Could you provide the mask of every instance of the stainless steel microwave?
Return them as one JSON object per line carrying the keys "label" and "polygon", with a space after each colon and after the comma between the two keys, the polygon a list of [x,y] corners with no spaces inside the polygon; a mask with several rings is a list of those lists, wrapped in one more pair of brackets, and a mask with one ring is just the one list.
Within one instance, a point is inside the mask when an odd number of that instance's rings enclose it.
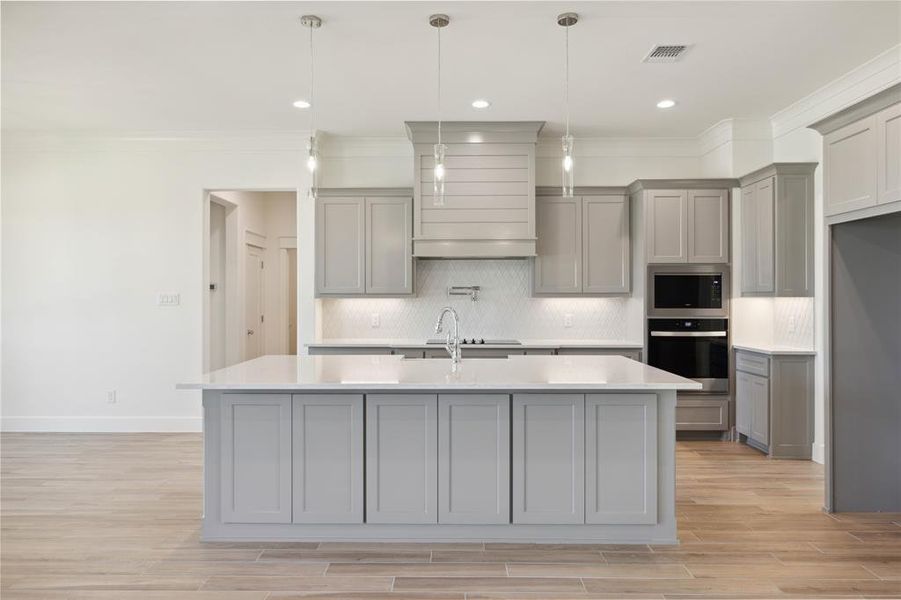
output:
{"label": "stainless steel microwave", "polygon": [[655,266],[648,270],[648,317],[681,317],[726,318],[728,314],[730,282],[728,268],[718,265],[673,265],[669,266]]}

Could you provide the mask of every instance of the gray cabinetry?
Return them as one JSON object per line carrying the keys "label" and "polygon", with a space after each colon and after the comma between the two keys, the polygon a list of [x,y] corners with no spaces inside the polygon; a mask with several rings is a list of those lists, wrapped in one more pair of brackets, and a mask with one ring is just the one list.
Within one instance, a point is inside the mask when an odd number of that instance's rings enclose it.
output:
{"label": "gray cabinetry", "polygon": [[645,248],[647,264],[729,263],[729,191],[735,180],[638,180],[629,187],[629,191],[643,203]]}
{"label": "gray cabinetry", "polygon": [[291,396],[282,394],[226,394],[222,396],[220,412],[220,455],[221,465],[220,480],[221,520],[225,523],[290,523],[292,511],[291,466]]}
{"label": "gray cabinetry", "polygon": [[629,204],[623,189],[586,188],[575,190],[579,193],[573,198],[546,195],[549,190],[541,189],[536,200],[537,224],[537,252],[533,267],[533,291],[535,295],[554,296],[628,294],[631,288],[630,277],[631,266]]}
{"label": "gray cabinetry", "polygon": [[366,521],[370,523],[437,523],[437,396],[425,394],[368,394],[366,400]]}
{"label": "gray cabinetry", "polygon": [[823,158],[824,212],[828,224],[876,216],[901,210],[901,84],[897,84],[810,126],[823,134]]}
{"label": "gray cabinetry", "polygon": [[688,194],[686,190],[652,190],[647,192],[645,212],[646,257],[648,263],[688,263]]}
{"label": "gray cabinetry", "polygon": [[365,201],[363,197],[352,197],[340,196],[328,197],[318,196],[316,206],[316,293],[322,295],[361,295],[365,293]]}
{"label": "gray cabinetry", "polygon": [[807,459],[811,457],[813,437],[813,355],[769,355],[736,349],[736,428],[739,434],[746,437],[747,443],[776,458],[794,458]]}
{"label": "gray cabinetry", "polygon": [[677,398],[676,411],[676,431],[724,431],[729,429],[729,407],[730,401],[728,396],[715,395],[685,394],[680,393]]}
{"label": "gray cabinetry", "polygon": [[544,524],[568,524],[584,522],[584,422],[585,400],[582,394],[515,394],[513,398],[512,428],[513,432],[512,455],[513,523]]}
{"label": "gray cabinetry", "polygon": [[705,190],[689,190],[687,200],[687,247],[689,263],[729,263],[729,192],[725,190]]}
{"label": "gray cabinetry", "polygon": [[448,394],[438,396],[438,522],[462,524],[510,523],[510,395]]}
{"label": "gray cabinetry", "polygon": [[293,396],[292,420],[293,438],[293,523],[363,523],[363,396],[358,394],[303,394]]}
{"label": "gray cabinetry", "polygon": [[595,356],[614,355],[623,356],[638,361],[642,361],[642,352],[640,348],[595,348],[587,347],[583,348],[577,347],[560,347],[557,351],[557,355],[591,355]]}
{"label": "gray cabinetry", "polygon": [[410,295],[413,291],[412,226],[412,198],[408,189],[319,189],[316,201],[316,295],[321,296]]}
{"label": "gray cabinetry", "polygon": [[412,197],[366,197],[366,293],[384,295],[411,294],[413,290],[412,229]]}
{"label": "gray cabinetry", "polygon": [[623,523],[628,524],[651,524],[657,522],[657,397],[653,394],[607,394],[603,395],[587,395],[585,400],[586,488],[585,522],[605,524]]}
{"label": "gray cabinetry", "polygon": [[812,296],[814,292],[813,270],[814,248],[814,173],[817,163],[776,163],[741,178],[742,187],[741,204],[741,289],[743,295],[792,297]]}

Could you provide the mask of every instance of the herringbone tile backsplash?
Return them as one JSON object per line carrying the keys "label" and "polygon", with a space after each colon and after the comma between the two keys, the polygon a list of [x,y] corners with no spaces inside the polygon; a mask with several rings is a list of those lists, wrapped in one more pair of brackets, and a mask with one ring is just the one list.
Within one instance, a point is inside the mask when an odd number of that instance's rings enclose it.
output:
{"label": "herringbone tile backsplash", "polygon": [[[531,298],[531,261],[524,259],[504,260],[418,260],[416,268],[416,297],[397,298],[326,299],[322,301],[322,335],[323,339],[346,338],[391,338],[424,339],[432,337],[434,324],[441,307],[449,305],[459,311],[462,337],[537,339],[598,339],[624,341],[631,335],[640,341],[641,317],[634,304],[640,300],[629,298]],[[476,303],[465,297],[447,295],[448,286],[480,285],[482,289],[480,298]],[[380,327],[371,327],[372,314],[379,314]],[[572,315],[572,327],[564,327],[565,315]],[[637,314],[639,318],[630,331],[629,319],[635,320]]]}

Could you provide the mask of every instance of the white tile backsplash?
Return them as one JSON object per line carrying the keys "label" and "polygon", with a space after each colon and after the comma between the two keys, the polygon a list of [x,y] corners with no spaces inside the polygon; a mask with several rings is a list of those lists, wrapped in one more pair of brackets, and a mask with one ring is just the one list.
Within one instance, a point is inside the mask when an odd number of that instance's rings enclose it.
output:
{"label": "white tile backsplash", "polygon": [[779,346],[804,347],[814,347],[814,297],[792,297],[790,298],[774,298],[773,321],[774,325],[773,336],[774,345]]}
{"label": "white tile backsplash", "polygon": [[[629,303],[637,301],[626,297],[596,298],[531,298],[531,262],[526,259],[504,260],[418,260],[416,267],[416,296],[409,298],[368,298],[324,299],[322,303],[322,335],[323,339],[344,338],[385,338],[426,339],[434,336],[433,328],[440,309],[449,305],[456,309],[460,317],[461,337],[536,339],[540,338],[627,340],[634,329],[630,330],[628,321],[634,312],[628,310]],[[447,287],[477,285],[482,287],[479,301],[473,302],[467,297],[447,296]],[[377,314],[379,327],[371,327]]]}

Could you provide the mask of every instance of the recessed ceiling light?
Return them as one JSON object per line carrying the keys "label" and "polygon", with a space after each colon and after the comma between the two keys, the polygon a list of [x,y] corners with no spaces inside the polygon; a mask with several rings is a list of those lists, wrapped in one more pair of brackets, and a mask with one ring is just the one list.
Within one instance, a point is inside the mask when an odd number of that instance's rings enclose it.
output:
{"label": "recessed ceiling light", "polygon": [[674,107],[677,103],[671,99],[663,99],[656,104],[657,108],[666,109]]}
{"label": "recessed ceiling light", "polygon": [[482,99],[477,99],[472,102],[472,106],[477,109],[482,109],[487,108],[492,104],[488,100]]}
{"label": "recessed ceiling light", "polygon": [[310,108],[311,106],[310,102],[309,102],[305,100],[301,99],[293,102],[294,107],[303,109]]}

